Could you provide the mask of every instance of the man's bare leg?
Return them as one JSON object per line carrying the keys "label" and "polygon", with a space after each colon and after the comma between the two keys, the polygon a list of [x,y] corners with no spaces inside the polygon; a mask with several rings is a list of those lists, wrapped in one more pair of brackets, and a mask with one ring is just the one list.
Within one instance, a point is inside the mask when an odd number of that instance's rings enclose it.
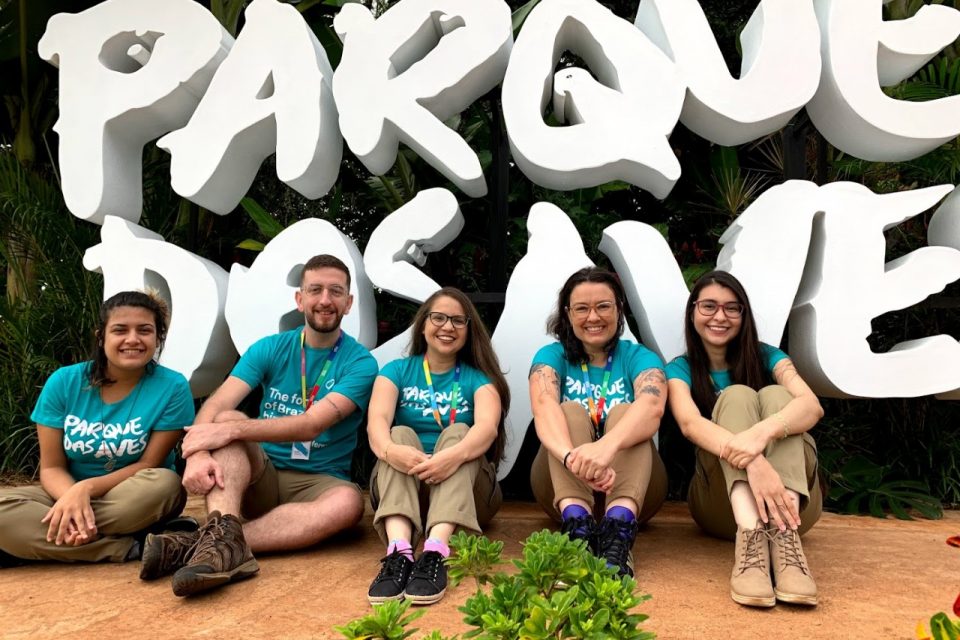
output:
{"label": "man's bare leg", "polygon": [[313,501],[302,503],[289,503],[278,506],[263,516],[244,524],[244,537],[254,552],[292,550],[311,546],[342,530],[358,523],[364,512],[361,494],[354,488],[340,486],[326,491]]}
{"label": "man's bare leg", "polygon": [[[218,511],[222,514],[240,515],[242,496],[250,484],[251,478],[262,471],[262,458],[258,450],[259,444],[240,441],[234,441],[226,446],[210,453],[215,461],[220,465],[225,485],[222,489],[215,485],[206,496],[207,512]],[[222,412],[215,417],[215,422],[225,422],[246,419],[245,414],[236,410]]]}

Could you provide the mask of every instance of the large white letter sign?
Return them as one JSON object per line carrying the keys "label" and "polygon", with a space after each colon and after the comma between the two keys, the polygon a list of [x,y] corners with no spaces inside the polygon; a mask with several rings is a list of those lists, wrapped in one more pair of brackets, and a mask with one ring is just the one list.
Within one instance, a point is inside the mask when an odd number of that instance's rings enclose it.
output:
{"label": "large white letter sign", "polygon": [[310,217],[286,228],[269,243],[249,268],[236,264],[231,268],[225,313],[232,340],[241,355],[259,338],[303,325],[303,314],[296,310],[295,293],[300,284],[303,265],[313,256],[319,254],[330,254],[342,260],[347,266],[351,275],[350,293],[354,296],[353,308],[343,319],[342,328],[348,333],[369,348],[376,344],[376,314],[372,288],[363,268],[362,256],[352,240],[327,221]]}
{"label": "large white letter sign", "polygon": [[145,143],[186,123],[232,43],[229,35],[206,9],[192,0],[109,0],[78,14],[58,14],[52,17],[38,48],[41,57],[60,68],[60,117],[54,128],[60,136],[59,156],[64,198],[68,208],[75,216],[100,224],[108,214],[137,222],[142,210],[142,148]]}
{"label": "large white letter sign", "polygon": [[924,102],[910,102],[892,99],[882,92],[880,84],[894,84],[919,67],[960,34],[960,11],[941,5],[924,5],[913,18],[897,22],[883,22],[882,17],[882,0],[814,0],[820,26],[823,63],[822,78],[817,93],[807,106],[810,117],[817,128],[831,144],[857,157],[874,161],[900,161],[914,158],[937,147],[960,134],[960,95]]}
{"label": "large white letter sign", "polygon": [[680,119],[685,126],[706,139],[727,146],[739,145],[779,130],[810,100],[816,91],[820,79],[819,28],[811,0],[762,0],[741,33],[740,39],[743,55],[739,80],[731,76],[699,2],[695,0],[641,0],[634,23],[675,62],[688,89]]}
{"label": "large white letter sign", "polygon": [[102,273],[104,277],[104,300],[121,291],[151,287],[159,290],[170,306],[171,320],[165,345],[160,358],[160,363],[182,373],[189,379],[194,397],[206,396],[218,387],[236,359],[236,352],[230,342],[223,311],[227,295],[228,274],[214,263],[164,241],[160,235],[122,219],[110,216],[105,219],[101,232],[101,243],[87,250],[83,262],[86,269]]}
{"label": "large white letter sign", "polygon": [[409,202],[386,217],[371,234],[364,255],[364,264],[367,274],[373,285],[394,295],[420,303],[441,286],[411,263],[424,266],[427,254],[441,250],[456,238],[464,226],[464,220],[455,196],[445,189],[435,188],[420,192]]}
{"label": "large white letter sign", "polygon": [[772,345],[780,344],[804,271],[820,197],[817,185],[806,181],[789,181],[766,190],[728,227],[719,240],[723,247],[718,255],[717,268],[731,273],[739,279],[748,293],[760,340]]}
{"label": "large white letter sign", "polygon": [[790,322],[791,355],[816,393],[834,397],[913,397],[960,389],[960,344],[951,336],[939,335],[899,343],[886,353],[872,353],[866,339],[872,333],[871,320],[876,316],[913,305],[960,277],[960,251],[947,247],[923,247],[884,265],[886,242],[882,232],[931,207],[953,188],[949,185],[878,196],[861,185],[836,183],[820,188],[822,214],[817,217],[806,269]]}
{"label": "large white letter sign", "polygon": [[376,20],[361,4],[347,3],[334,20],[334,27],[344,40],[343,56],[334,76],[333,89],[340,116],[340,128],[350,148],[371,172],[381,176],[394,165],[400,140],[471,197],[485,196],[487,190],[478,156],[457,133],[443,123],[496,86],[503,77],[513,40],[509,6],[500,0],[402,0]]}
{"label": "large white letter sign", "polygon": [[217,213],[225,214],[234,209],[249,188],[264,158],[275,152],[278,178],[311,200],[325,195],[337,179],[342,155],[342,141],[337,124],[337,113],[330,86],[333,73],[323,48],[295,7],[272,0],[255,0],[245,11],[246,24],[187,126],[164,137],[157,144],[172,153],[171,171],[172,185],[177,193]]}
{"label": "large white letter sign", "polygon": [[[621,179],[645,189],[662,199],[666,197],[681,174],[680,165],[667,139],[678,120],[685,90],[671,61],[633,26],[593,0],[544,0],[531,11],[515,44],[503,84],[502,97],[503,113],[514,160],[526,176],[538,184],[553,189],[568,190],[593,186]],[[555,65],[563,52],[569,49],[586,60],[599,82],[583,69],[564,69],[554,74]],[[555,118],[571,126],[551,127],[544,122],[542,113],[553,97]]]}
{"label": "large white letter sign", "polygon": [[605,228],[599,247],[610,259],[623,284],[631,310],[637,322],[643,344],[656,352],[666,363],[686,351],[684,337],[684,315],[688,291],[681,271],[665,238],[652,226],[636,221],[622,221]]}

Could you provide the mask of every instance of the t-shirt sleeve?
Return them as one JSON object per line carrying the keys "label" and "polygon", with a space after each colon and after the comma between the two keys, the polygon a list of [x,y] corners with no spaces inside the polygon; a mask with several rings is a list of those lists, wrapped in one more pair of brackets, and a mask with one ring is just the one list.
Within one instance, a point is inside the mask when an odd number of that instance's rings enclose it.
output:
{"label": "t-shirt sleeve", "polygon": [[361,412],[365,410],[371,395],[373,383],[378,373],[378,366],[375,358],[364,349],[358,349],[356,358],[345,368],[331,391],[341,394],[351,400]]}
{"label": "t-shirt sleeve", "polygon": [[152,429],[160,431],[181,429],[185,426],[193,424],[195,416],[193,399],[187,380],[180,374],[172,382],[169,397],[158,420]]}
{"label": "t-shirt sleeve", "polygon": [[689,386],[691,385],[691,379],[689,363],[685,356],[679,356],[666,365],[666,373],[668,380],[681,380]]}
{"label": "t-shirt sleeve", "polygon": [[272,356],[271,342],[267,337],[259,340],[249,347],[234,367],[230,375],[239,378],[252,388],[257,388],[262,382],[269,368]]}
{"label": "t-shirt sleeve", "polygon": [[532,365],[536,365],[541,364],[549,366],[557,372],[558,376],[563,376],[566,368],[566,360],[564,359],[563,348],[560,343],[553,343],[543,347],[537,351],[533,358]]}
{"label": "t-shirt sleeve", "polygon": [[657,354],[643,345],[637,344],[631,344],[628,363],[628,370],[632,383],[640,373],[652,368],[658,368],[662,370],[664,366],[663,362]]}
{"label": "t-shirt sleeve", "polygon": [[379,375],[386,378],[392,382],[397,389],[401,389],[403,385],[403,372],[405,361],[405,359],[401,358],[392,361],[388,363],[380,370]]}
{"label": "t-shirt sleeve", "polygon": [[761,355],[768,373],[772,379],[774,367],[782,360],[789,358],[788,354],[787,354],[778,348],[762,342],[760,346],[761,351]]}
{"label": "t-shirt sleeve", "polygon": [[63,429],[67,412],[68,378],[66,369],[62,368],[55,371],[48,379],[44,385],[31,416],[31,420],[37,424],[58,429]]}

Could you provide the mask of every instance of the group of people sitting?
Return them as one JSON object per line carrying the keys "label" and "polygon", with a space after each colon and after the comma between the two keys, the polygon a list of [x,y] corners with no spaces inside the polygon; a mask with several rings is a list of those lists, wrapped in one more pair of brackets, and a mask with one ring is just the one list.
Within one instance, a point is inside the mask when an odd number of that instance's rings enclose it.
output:
{"label": "group of people sitting", "polygon": [[[350,479],[351,462],[364,412],[370,448],[377,459],[368,485],[375,529],[387,549],[367,597],[372,604],[403,598],[418,604],[436,603],[444,596],[449,538],[458,529],[480,534],[503,502],[495,471],[503,452],[510,393],[486,329],[469,297],[448,286],[429,296],[414,316],[409,355],[379,368],[369,351],[339,328],[352,303],[349,268],[336,257],[319,254],[306,263],[295,299],[305,326],[260,339],[240,359],[225,382],[195,411],[185,377],[155,362],[169,327],[167,306],[156,295],[128,290],[109,298],[101,308],[92,360],[58,369],[45,384],[33,412],[40,444],[40,485],[0,489],[0,566],[40,561],[140,561],[140,577],[148,581],[172,574],[173,593],[187,597],[258,573],[257,553],[305,548],[359,522],[364,511],[362,492]],[[694,285],[685,316],[686,354],[666,365],[647,347],[621,338],[625,324],[625,293],[614,273],[594,267],[575,272],[562,287],[547,329],[557,340],[536,352],[528,379],[539,449],[529,478],[535,498],[568,536],[579,541],[621,575],[633,575],[632,551],[639,526],[655,514],[666,498],[667,476],[653,440],[668,402],[681,430],[696,446],[696,469],[688,496],[693,519],[709,534],[735,541],[735,560],[730,582],[731,598],[744,605],[817,604],[817,591],[798,538],[818,519],[823,501],[816,479],[816,449],[808,432],[823,414],[819,402],[783,351],[759,342],[746,291],[733,276],[716,270]],[[206,499],[207,519],[202,524],[181,515],[187,490]],[[264,391],[258,418],[237,409],[258,385]],[[175,448],[182,435],[183,479],[174,470]]]}

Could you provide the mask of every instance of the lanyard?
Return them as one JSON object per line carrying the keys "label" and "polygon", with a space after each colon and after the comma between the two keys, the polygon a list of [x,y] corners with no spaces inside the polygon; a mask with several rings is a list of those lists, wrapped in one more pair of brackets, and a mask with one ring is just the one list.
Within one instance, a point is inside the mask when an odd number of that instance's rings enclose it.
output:
{"label": "lanyard", "polygon": [[[594,403],[593,394],[588,392],[588,401],[590,409],[590,416],[595,428],[598,438],[600,435],[601,429],[601,425],[604,421],[602,416],[608,390],[608,384],[611,376],[612,364],[615,350],[615,346],[608,354],[603,377],[601,395],[597,403]],[[590,389],[591,385],[589,379],[587,362],[582,362],[581,367],[584,391]]]}
{"label": "lanyard", "polygon": [[[423,368],[427,384],[429,388],[429,394],[434,418],[438,425],[442,430],[443,426],[441,416],[438,406],[428,362],[426,356],[423,357]],[[454,425],[459,399],[459,383],[461,368],[459,361],[457,361],[454,372],[454,378],[451,393],[449,425]]]}
{"label": "lanyard", "polygon": [[305,330],[302,330],[300,338],[301,385],[301,387],[304,411],[307,411],[312,405],[321,385],[329,372],[332,363],[342,344],[343,338],[342,332],[328,355],[316,380],[311,390],[309,397],[307,397],[306,361],[305,340]]}

